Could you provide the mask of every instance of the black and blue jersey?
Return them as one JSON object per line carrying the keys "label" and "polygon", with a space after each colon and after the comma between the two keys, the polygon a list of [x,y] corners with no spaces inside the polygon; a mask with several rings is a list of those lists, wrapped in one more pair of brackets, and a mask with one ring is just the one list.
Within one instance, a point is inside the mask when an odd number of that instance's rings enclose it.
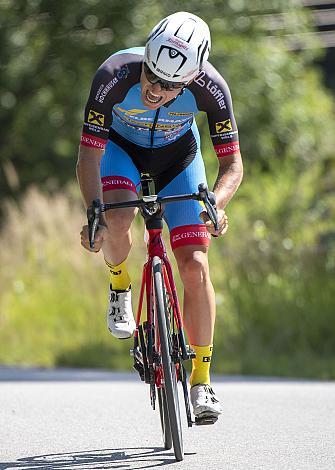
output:
{"label": "black and blue jersey", "polygon": [[144,105],[141,98],[141,88],[140,79],[142,68],[144,48],[140,47],[120,51],[112,55],[100,66],[95,75],[85,110],[85,116],[81,144],[86,146],[104,149],[110,134],[115,133],[131,143],[147,149],[161,149],[166,146],[177,141],[189,131],[194,123],[194,116],[200,112],[206,112],[210,133],[214,148],[219,158],[239,152],[238,132],[233,112],[231,96],[227,83],[219,73],[209,62],[204,63],[204,67],[197,77],[175,99],[155,110],[151,110]]}

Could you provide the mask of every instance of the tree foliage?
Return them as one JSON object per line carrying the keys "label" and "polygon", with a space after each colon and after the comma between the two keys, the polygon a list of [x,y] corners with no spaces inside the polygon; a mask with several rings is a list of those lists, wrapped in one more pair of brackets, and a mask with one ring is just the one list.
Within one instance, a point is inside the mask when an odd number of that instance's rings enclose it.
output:
{"label": "tree foliage", "polygon": [[[334,140],[331,123],[333,116],[332,103],[321,86],[320,76],[309,66],[316,53],[290,51],[291,38],[310,30],[308,15],[298,3],[292,0],[261,1],[225,1],[211,0],[201,3],[194,1],[171,1],[166,4],[148,0],[139,3],[128,0],[84,0],[80,3],[62,0],[55,2],[48,0],[3,0],[0,4],[0,21],[1,61],[0,66],[1,186],[0,197],[20,192],[31,183],[64,183],[73,178],[75,157],[81,126],[83,109],[92,77],[96,69],[108,55],[121,48],[144,44],[147,33],[156,22],[164,16],[175,11],[186,9],[199,15],[209,22],[212,33],[212,49],[211,60],[224,75],[231,88],[240,132],[242,149],[247,161],[267,169],[273,159],[283,160],[287,157],[309,164],[311,160],[328,159],[333,156]],[[277,29],[271,32],[274,21]]]}
{"label": "tree foliage", "polygon": [[[215,342],[228,359],[224,364],[225,371],[288,374],[333,377],[334,335],[334,285],[332,281],[335,270],[335,165],[334,100],[323,87],[320,72],[314,63],[321,53],[304,33],[312,31],[308,12],[295,0],[205,0],[171,0],[167,3],[150,0],[135,2],[128,0],[58,0],[0,0],[0,201],[9,196],[18,198],[31,183],[48,190],[58,189],[73,179],[84,106],[95,70],[112,53],[122,48],[144,45],[147,34],[161,18],[176,11],[185,10],[198,14],[208,22],[212,33],[211,61],[225,77],[231,89],[245,167],[244,183],[227,209],[231,228],[222,243],[213,243],[211,268],[217,294],[219,327]],[[59,239],[50,240],[50,246],[58,247],[42,263],[46,289],[41,296],[39,283],[34,297],[27,288],[18,300],[16,290],[22,287],[18,271],[29,287],[41,269],[39,256],[26,241],[29,236],[23,227],[19,240],[25,258],[34,255],[28,266],[20,267],[21,256],[8,278],[2,277],[5,288],[0,311],[5,327],[6,344],[19,344],[21,339],[12,340],[11,336],[23,310],[44,312],[48,303],[50,286],[59,283],[60,294],[54,298],[70,299],[71,309],[77,304],[77,296],[66,293],[77,271],[59,258]],[[210,184],[215,181],[217,165],[204,116],[198,119],[202,137],[202,148]],[[82,329],[75,343],[97,360],[91,365],[102,365],[100,352],[88,343]],[[21,219],[33,220],[27,207],[19,213],[12,224],[13,231]],[[15,246],[14,238],[4,230],[2,236],[6,246]],[[90,318],[91,299],[85,298],[85,315]],[[37,220],[36,240],[31,237],[33,246],[41,247]],[[58,272],[47,273],[58,261],[60,265]],[[46,332],[44,348],[49,351],[48,339],[54,341]],[[50,357],[43,364],[57,364],[57,359]],[[53,317],[57,323],[58,310],[54,308]],[[62,224],[58,213],[56,227]],[[77,348],[76,362],[82,355]],[[49,246],[49,232],[44,242]],[[37,326],[42,320],[37,312]],[[24,347],[20,359],[26,357]]]}
{"label": "tree foliage", "polygon": [[74,177],[74,165],[79,139],[84,106],[93,72],[112,51],[123,47],[125,34],[132,28],[131,16],[132,2],[128,0],[99,1],[89,0],[78,2],[62,0],[55,2],[48,0],[5,0],[0,3],[0,27],[1,58],[0,93],[1,109],[0,113],[1,139],[1,190],[0,197],[23,190],[31,183],[43,184],[47,182],[65,183]]}

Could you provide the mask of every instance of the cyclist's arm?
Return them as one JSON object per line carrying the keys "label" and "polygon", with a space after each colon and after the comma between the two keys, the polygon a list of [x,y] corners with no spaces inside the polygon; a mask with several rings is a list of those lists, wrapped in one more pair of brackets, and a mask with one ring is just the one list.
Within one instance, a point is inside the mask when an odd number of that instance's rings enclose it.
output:
{"label": "cyclist's arm", "polygon": [[109,134],[109,130],[112,123],[112,109],[116,102],[123,99],[123,97],[134,83],[139,72],[138,57],[131,54],[119,54],[109,57],[99,68],[94,77],[87,103],[85,107],[84,120],[78,157],[77,168],[77,176],[79,184],[86,207],[90,206],[94,199],[98,198],[102,201],[102,187],[100,177],[100,163]]}
{"label": "cyclist's arm", "polygon": [[103,154],[103,150],[92,147],[88,147],[80,145],[76,170],[78,181],[84,202],[86,208],[91,205],[93,200],[98,198],[102,201],[102,192],[100,172],[100,162]]}
{"label": "cyclist's arm", "polygon": [[233,196],[237,190],[242,180],[243,176],[243,165],[241,156],[239,152],[237,152],[219,159],[219,166],[218,175],[216,181],[214,185],[214,192],[216,196],[217,208],[220,209],[224,209]]}
{"label": "cyclist's arm", "polygon": [[199,110],[206,112],[208,120],[209,129],[214,149],[217,155],[219,162],[219,167],[217,179],[214,186],[214,191],[216,195],[218,209],[223,209],[228,203],[238,188],[243,176],[243,165],[239,146],[238,131],[233,111],[232,101],[230,91],[226,82],[216,69],[212,65],[207,62],[203,70],[194,81],[190,88],[196,99]]}
{"label": "cyclist's arm", "polygon": [[[100,176],[100,162],[103,152],[103,150],[81,145],[79,149],[77,165],[77,178],[86,208],[91,205],[93,200],[98,199],[103,200],[102,195],[102,190]],[[98,252],[101,248],[104,240],[107,225],[104,216],[101,215],[99,223],[99,229],[96,234],[94,239],[95,243],[95,249],[91,250],[90,245],[88,225],[84,225],[81,232],[81,245],[88,250]]]}

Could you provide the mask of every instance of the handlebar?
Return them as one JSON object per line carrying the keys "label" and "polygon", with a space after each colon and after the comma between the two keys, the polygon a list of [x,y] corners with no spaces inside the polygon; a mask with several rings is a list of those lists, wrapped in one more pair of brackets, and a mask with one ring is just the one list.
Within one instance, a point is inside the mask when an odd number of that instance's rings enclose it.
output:
{"label": "handlebar", "polygon": [[[216,206],[216,199],[214,193],[209,191],[207,187],[204,183],[198,184],[198,192],[192,194],[188,194],[175,196],[165,196],[161,197],[156,195],[143,196],[141,199],[116,203],[101,203],[100,199],[93,200],[92,205],[87,210],[87,214],[89,233],[89,240],[90,248],[93,249],[95,236],[102,213],[110,209],[143,207],[149,209],[159,208],[161,204],[189,200],[197,200],[203,202],[209,217],[213,224],[216,231],[219,227]],[[155,209],[153,213],[157,212]]]}

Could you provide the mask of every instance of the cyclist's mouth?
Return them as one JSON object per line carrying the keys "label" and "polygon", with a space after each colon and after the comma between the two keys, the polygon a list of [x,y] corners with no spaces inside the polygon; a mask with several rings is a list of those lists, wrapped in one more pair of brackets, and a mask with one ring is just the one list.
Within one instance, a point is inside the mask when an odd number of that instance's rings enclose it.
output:
{"label": "cyclist's mouth", "polygon": [[158,103],[162,100],[162,96],[159,96],[152,94],[148,89],[145,96],[147,101],[153,104],[157,104]]}

